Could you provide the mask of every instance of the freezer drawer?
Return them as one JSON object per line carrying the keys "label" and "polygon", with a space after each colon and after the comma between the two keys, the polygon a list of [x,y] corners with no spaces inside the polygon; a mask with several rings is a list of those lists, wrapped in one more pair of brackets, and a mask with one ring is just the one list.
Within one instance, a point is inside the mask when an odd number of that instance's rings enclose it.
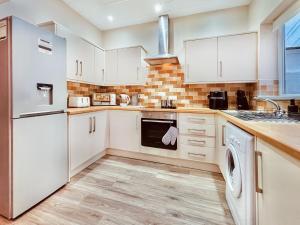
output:
{"label": "freezer drawer", "polygon": [[21,214],[36,204],[67,183],[68,179],[68,160],[67,137],[67,115],[64,113],[45,116],[34,117],[18,119],[13,119],[13,205],[13,213],[12,217],[14,218]]}

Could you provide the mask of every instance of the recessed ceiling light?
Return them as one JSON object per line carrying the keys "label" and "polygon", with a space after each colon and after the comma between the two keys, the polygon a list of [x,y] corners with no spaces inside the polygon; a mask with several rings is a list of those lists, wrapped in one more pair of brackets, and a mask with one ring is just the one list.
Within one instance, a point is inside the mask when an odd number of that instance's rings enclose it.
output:
{"label": "recessed ceiling light", "polygon": [[110,16],[107,17],[107,18],[111,23],[114,19],[114,17],[110,15]]}
{"label": "recessed ceiling light", "polygon": [[157,13],[161,12],[162,10],[162,5],[158,3],[158,4],[155,5],[154,8]]}

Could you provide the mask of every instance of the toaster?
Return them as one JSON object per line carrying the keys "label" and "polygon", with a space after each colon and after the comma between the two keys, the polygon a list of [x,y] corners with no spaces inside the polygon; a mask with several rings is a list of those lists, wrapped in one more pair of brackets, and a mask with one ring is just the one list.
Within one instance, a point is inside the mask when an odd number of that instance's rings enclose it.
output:
{"label": "toaster", "polygon": [[89,107],[90,105],[90,98],[88,97],[69,97],[69,107],[72,108],[80,108]]}
{"label": "toaster", "polygon": [[224,110],[228,109],[228,100],[227,91],[212,91],[214,92],[210,92],[210,94],[208,96],[209,104],[209,108],[211,109],[215,109]]}

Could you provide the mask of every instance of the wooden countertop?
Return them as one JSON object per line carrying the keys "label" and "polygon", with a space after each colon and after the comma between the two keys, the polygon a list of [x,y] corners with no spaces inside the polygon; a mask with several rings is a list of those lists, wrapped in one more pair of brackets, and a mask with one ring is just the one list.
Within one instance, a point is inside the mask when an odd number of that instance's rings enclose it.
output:
{"label": "wooden countertop", "polygon": [[217,110],[213,110],[206,108],[189,108],[167,109],[156,108],[138,107],[130,106],[126,107],[114,106],[93,106],[86,108],[69,108],[67,112],[70,115],[75,115],[80,114],[100,111],[107,110],[114,110],[137,111],[146,111],[169,112],[186,113],[209,114],[216,114],[222,116],[227,120],[232,123],[249,133],[265,141],[281,150],[296,159],[300,161],[300,124],[279,123],[265,122],[254,122],[244,121],[233,116],[229,115],[224,112]]}
{"label": "wooden countertop", "polygon": [[300,161],[300,123],[296,123],[264,122],[260,122],[244,121],[233,116],[229,115],[221,111],[216,112],[225,118],[230,122],[251,134],[261,139],[279,149],[296,159]]}
{"label": "wooden countertop", "polygon": [[214,114],[218,111],[217,110],[213,110],[206,108],[183,108],[171,109],[153,108],[134,106],[129,106],[125,107],[117,106],[90,106],[92,107],[84,108],[68,108],[67,112],[69,115],[73,115],[86,113],[95,112],[106,110],[114,110],[133,111],[145,111],[164,112],[169,112],[184,113],[188,113],[207,114]]}

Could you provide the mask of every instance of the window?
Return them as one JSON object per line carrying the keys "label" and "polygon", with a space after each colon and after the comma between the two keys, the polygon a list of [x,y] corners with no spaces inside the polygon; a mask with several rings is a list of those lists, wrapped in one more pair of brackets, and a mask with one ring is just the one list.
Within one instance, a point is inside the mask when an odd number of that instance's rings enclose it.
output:
{"label": "window", "polygon": [[300,14],[299,14],[288,21],[284,26],[282,34],[283,36],[283,62],[282,75],[280,85],[280,89],[281,95],[300,95]]}

